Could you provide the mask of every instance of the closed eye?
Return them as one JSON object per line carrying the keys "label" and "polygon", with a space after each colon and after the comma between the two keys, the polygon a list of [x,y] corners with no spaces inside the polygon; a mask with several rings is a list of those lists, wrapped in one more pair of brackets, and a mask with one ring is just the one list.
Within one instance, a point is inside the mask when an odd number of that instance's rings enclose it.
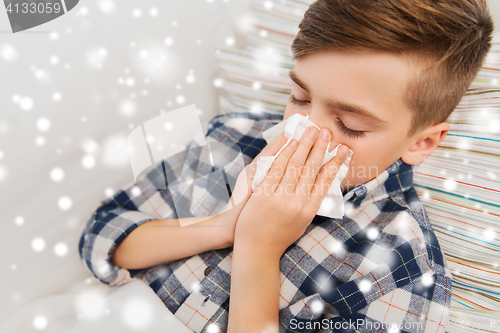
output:
{"label": "closed eye", "polygon": [[356,131],[349,128],[344,125],[340,118],[337,118],[337,124],[339,128],[342,132],[350,137],[355,138],[359,138],[365,136],[365,132],[361,131]]}
{"label": "closed eye", "polygon": [[[340,118],[337,118],[337,122],[336,120],[337,125],[342,132],[346,135],[352,138],[359,138],[365,136],[365,132],[361,131],[356,131],[349,128],[344,125]],[[290,96],[290,102],[297,105],[302,106],[311,102],[296,99],[293,94],[291,95]]]}
{"label": "closed eye", "polygon": [[297,105],[304,105],[311,102],[308,101],[305,101],[296,99],[294,95],[290,95],[290,102]]}

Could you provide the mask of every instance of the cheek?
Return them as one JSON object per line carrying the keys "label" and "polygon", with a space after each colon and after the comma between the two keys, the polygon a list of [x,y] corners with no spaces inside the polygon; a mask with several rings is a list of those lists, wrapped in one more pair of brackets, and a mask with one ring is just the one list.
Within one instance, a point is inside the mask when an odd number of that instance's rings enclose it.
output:
{"label": "cheek", "polygon": [[290,103],[288,103],[284,112],[283,119],[284,120],[285,120],[293,114],[291,110]]}
{"label": "cheek", "polygon": [[297,113],[304,112],[302,109],[302,111],[298,108],[294,106],[291,102],[288,102],[284,113],[283,120],[285,120],[289,117]]}
{"label": "cheek", "polygon": [[375,144],[371,144],[371,140],[367,139],[367,141],[359,138],[360,142],[356,142],[356,140],[351,140],[351,142],[340,142],[346,145],[353,151],[353,155],[349,164],[361,168],[368,168],[371,166],[377,165],[383,157],[382,158],[383,153],[380,147]]}
{"label": "cheek", "polygon": [[393,162],[397,159],[397,152],[395,147],[387,144],[387,142],[374,139],[369,142],[360,143],[353,142],[351,146],[347,143],[345,143],[354,153],[350,163],[350,168],[356,169],[355,174],[364,176],[360,178],[371,179],[385,170]]}

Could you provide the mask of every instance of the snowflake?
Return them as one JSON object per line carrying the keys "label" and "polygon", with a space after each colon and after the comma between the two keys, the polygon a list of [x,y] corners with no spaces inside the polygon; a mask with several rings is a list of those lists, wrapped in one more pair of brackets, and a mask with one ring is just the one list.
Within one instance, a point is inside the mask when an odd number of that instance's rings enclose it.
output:
{"label": "snowflake", "polygon": [[58,205],[61,210],[65,211],[70,209],[72,205],[72,199],[67,196],[62,196],[58,201]]}
{"label": "snowflake", "polygon": [[37,252],[43,251],[45,247],[45,242],[43,238],[37,237],[38,238],[34,238],[31,243],[32,249]]}
{"label": "snowflake", "polygon": [[40,330],[44,330],[47,326],[48,325],[48,321],[46,317],[42,315],[38,315],[34,317],[33,321],[33,325],[36,329]]}
{"label": "snowflake", "polygon": [[64,177],[64,171],[60,168],[56,167],[51,170],[50,175],[51,179],[55,182],[60,182]]}
{"label": "snowflake", "polygon": [[54,247],[54,251],[56,255],[60,257],[64,257],[68,252],[68,247],[65,243],[59,242]]}
{"label": "snowflake", "polygon": [[364,279],[360,281],[358,285],[359,290],[364,293],[369,292],[371,289],[371,283],[367,280]]}

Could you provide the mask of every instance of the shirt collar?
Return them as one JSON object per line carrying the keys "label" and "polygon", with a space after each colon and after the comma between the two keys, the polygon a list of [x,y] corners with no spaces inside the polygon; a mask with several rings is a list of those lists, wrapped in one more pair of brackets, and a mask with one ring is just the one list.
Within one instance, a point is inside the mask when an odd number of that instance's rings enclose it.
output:
{"label": "shirt collar", "polygon": [[413,166],[405,163],[400,159],[399,159],[383,172],[373,179],[354,188],[344,195],[344,202],[350,201],[357,207],[366,201],[374,202],[406,191],[412,187],[413,181]]}

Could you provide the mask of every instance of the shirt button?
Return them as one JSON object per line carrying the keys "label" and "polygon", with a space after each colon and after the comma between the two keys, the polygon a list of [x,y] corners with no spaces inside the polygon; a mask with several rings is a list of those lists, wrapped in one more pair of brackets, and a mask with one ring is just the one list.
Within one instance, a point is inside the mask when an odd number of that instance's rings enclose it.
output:
{"label": "shirt button", "polygon": [[204,274],[206,276],[208,276],[213,269],[214,268],[209,266],[205,269]]}

